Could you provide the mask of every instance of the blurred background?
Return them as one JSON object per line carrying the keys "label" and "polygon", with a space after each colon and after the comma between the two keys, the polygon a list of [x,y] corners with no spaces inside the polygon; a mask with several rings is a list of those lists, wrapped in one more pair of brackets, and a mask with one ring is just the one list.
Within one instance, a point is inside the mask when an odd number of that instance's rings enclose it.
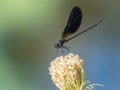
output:
{"label": "blurred background", "polygon": [[67,46],[71,47],[70,51],[81,56],[84,60],[84,66],[86,73],[86,79],[90,80],[92,83],[96,83],[103,84],[105,87],[96,87],[96,90],[120,90],[120,24],[120,1],[118,0],[0,0],[0,90],[59,90],[53,83],[49,74],[48,68],[50,63],[57,55],[56,49],[52,46],[57,42],[60,37],[63,30],[67,22],[71,10],[74,6],[78,6],[82,9],[83,17],[81,26],[78,32],[86,27],[93,24],[102,17],[104,21],[92,30],[87,32],[84,34],[76,38],[65,44]]}

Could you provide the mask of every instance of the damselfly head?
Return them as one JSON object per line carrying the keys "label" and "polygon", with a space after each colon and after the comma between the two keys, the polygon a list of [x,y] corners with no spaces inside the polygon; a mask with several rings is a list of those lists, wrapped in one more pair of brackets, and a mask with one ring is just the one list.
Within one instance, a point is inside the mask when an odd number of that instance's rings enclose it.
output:
{"label": "damselfly head", "polygon": [[53,45],[55,46],[53,47],[57,48],[60,48],[62,46],[58,43],[57,43]]}
{"label": "damselfly head", "polygon": [[66,40],[59,40],[59,42],[54,45],[55,48],[59,48],[63,47],[63,45],[65,41]]}

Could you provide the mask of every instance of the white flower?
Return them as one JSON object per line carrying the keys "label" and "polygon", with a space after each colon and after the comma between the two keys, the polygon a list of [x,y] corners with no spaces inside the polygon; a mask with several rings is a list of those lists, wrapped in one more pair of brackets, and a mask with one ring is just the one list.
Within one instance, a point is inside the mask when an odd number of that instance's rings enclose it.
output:
{"label": "white flower", "polygon": [[51,63],[49,69],[51,77],[51,78],[56,85],[60,90],[93,90],[94,88],[94,86],[104,86],[100,84],[92,84],[88,79],[86,82],[84,78],[85,76],[83,68],[83,59],[82,59],[77,55],[71,54],[71,53],[65,56],[62,56],[58,57],[54,60]]}
{"label": "white flower", "polygon": [[82,88],[84,81],[84,77],[83,64],[83,60],[77,55],[71,54],[71,53],[67,55],[63,57],[63,56],[58,57],[54,60],[51,62],[51,66],[49,68],[50,74],[53,81],[60,90],[82,90]]}

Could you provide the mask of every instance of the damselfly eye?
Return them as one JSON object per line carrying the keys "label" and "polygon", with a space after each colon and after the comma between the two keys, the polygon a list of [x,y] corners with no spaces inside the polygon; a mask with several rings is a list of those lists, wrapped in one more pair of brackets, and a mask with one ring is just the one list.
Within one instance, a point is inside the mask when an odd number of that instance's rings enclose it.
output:
{"label": "damselfly eye", "polygon": [[55,48],[59,48],[61,46],[57,43],[55,44],[54,45]]}

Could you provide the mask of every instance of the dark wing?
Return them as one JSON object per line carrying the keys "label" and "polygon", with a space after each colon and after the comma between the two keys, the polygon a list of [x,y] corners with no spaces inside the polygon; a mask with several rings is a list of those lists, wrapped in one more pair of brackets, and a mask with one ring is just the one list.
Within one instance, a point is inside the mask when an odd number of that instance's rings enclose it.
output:
{"label": "dark wing", "polygon": [[78,29],[81,23],[82,19],[82,13],[80,8],[78,7],[74,7],[71,12],[70,17],[69,15],[69,19],[65,28],[62,34],[61,39],[63,39],[63,40],[69,36],[70,35],[76,32]]}

